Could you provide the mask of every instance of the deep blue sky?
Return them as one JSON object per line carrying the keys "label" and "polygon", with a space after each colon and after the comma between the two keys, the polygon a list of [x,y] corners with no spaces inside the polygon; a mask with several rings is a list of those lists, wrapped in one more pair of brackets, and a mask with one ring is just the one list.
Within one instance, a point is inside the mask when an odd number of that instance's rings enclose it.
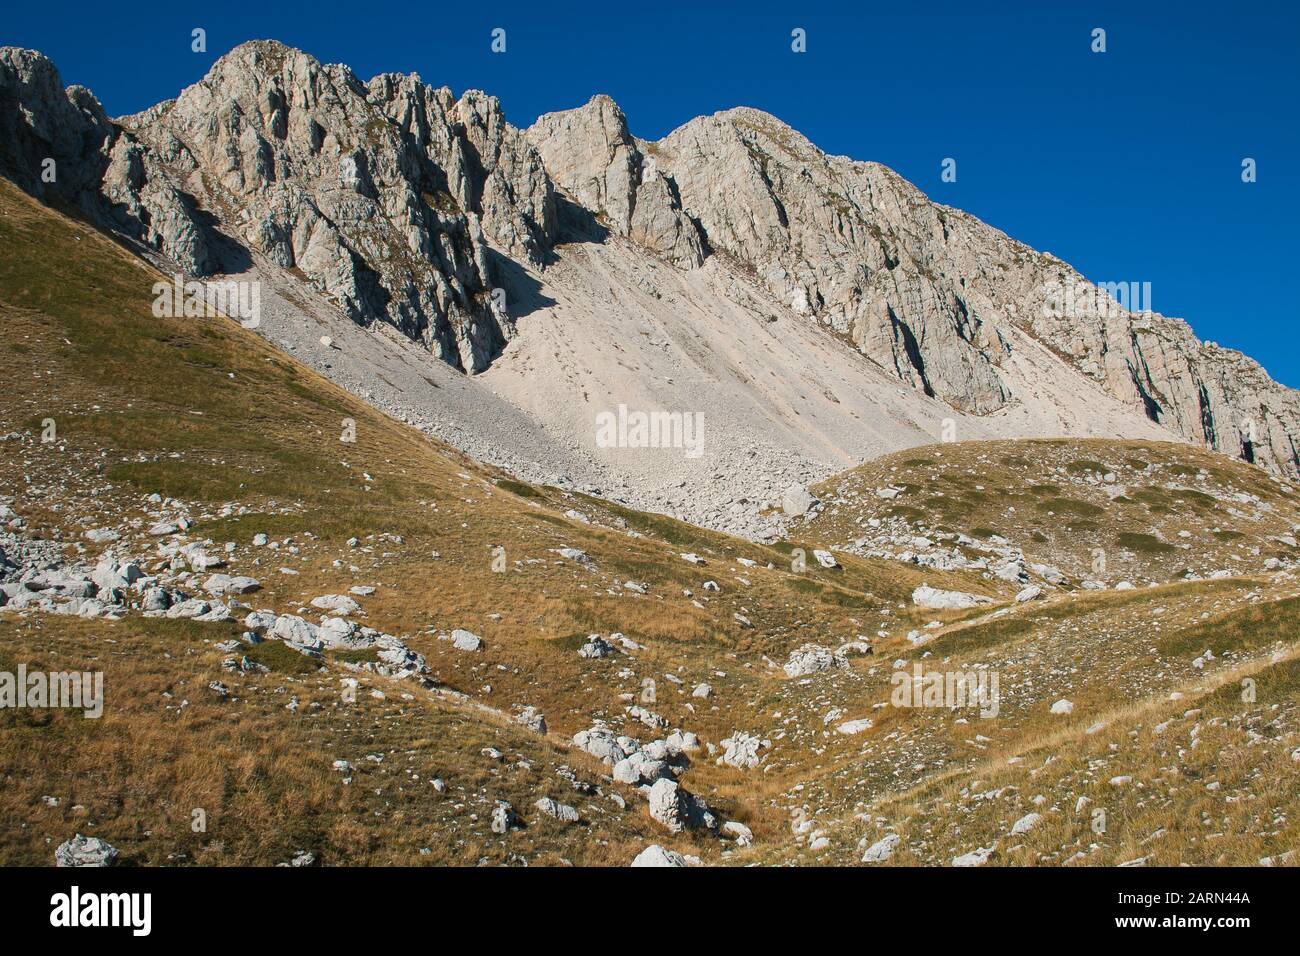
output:
{"label": "deep blue sky", "polygon": [[[33,47],[54,58],[66,82],[89,86],[115,116],[167,99],[202,76],[214,59],[244,39],[273,37],[327,61],[348,63],[363,79],[384,71],[418,72],[427,81],[454,89],[480,88],[500,97],[509,121],[525,127],[540,113],[573,107],[604,91],[622,106],[635,135],[655,139],[696,115],[746,104],[774,113],[828,152],[889,164],[935,199],[965,209],[1032,246],[1057,254],[1095,281],[1150,281],[1155,310],[1187,319],[1201,337],[1243,350],[1286,384],[1300,387],[1299,308],[1295,289],[1300,203],[1298,109],[1300,97],[1300,5],[1296,3],[1077,3],[1063,2],[915,4],[838,3],[506,2],[396,4],[384,2],[236,3],[183,4],[9,4],[0,22],[0,44]],[[208,53],[190,52],[190,30],[207,28]],[[490,53],[492,28],[507,29],[507,53]],[[1257,159],[1258,183],[1241,183],[1241,160]],[[1107,29],[1107,53],[1090,52],[1092,28]],[[940,182],[942,158],[957,159],[957,183]],[[808,53],[791,53],[790,32],[807,29]]]}

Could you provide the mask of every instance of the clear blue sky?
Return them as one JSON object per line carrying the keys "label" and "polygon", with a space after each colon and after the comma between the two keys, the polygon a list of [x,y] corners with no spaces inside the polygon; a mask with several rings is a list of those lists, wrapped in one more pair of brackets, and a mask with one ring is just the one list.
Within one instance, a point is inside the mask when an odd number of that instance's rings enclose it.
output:
{"label": "clear blue sky", "polygon": [[[363,80],[384,71],[418,72],[427,81],[454,89],[480,88],[499,97],[512,124],[526,127],[539,113],[576,106],[601,91],[622,105],[634,134],[655,139],[696,115],[744,104],[769,111],[797,128],[826,151],[888,164],[937,200],[965,209],[1036,248],[1057,254],[1095,281],[1150,281],[1155,310],[1187,319],[1200,336],[1249,353],[1280,381],[1300,387],[1297,223],[1299,219],[1300,3],[1125,2],[853,3],[504,2],[395,4],[386,2],[244,3],[236,1],[185,10],[180,3],[12,3],[0,21],[0,43],[37,48],[53,58],[67,83],[86,84],[115,116],[150,106],[200,78],[217,56],[248,38],[276,38],[327,61],[348,63]],[[489,35],[495,26],[507,30],[507,53],[492,54]],[[957,182],[940,182],[940,163],[945,156],[957,159]],[[208,53],[190,52],[190,30],[207,29]],[[1241,183],[1242,158],[1258,161],[1258,183]],[[1107,53],[1090,52],[1092,28],[1107,29]],[[807,53],[790,52],[794,27],[807,30]]]}

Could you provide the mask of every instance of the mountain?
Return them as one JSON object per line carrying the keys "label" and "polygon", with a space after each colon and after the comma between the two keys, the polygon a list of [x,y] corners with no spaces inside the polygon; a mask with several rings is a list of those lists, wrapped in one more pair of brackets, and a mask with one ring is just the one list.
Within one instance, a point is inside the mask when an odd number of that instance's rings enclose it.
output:
{"label": "mountain", "polygon": [[[1293,474],[1300,465],[1295,439],[1300,403],[1296,392],[1273,383],[1258,365],[1238,353],[1201,343],[1181,320],[1083,301],[1067,310],[1065,289],[1098,290],[1062,261],[1019,243],[965,213],[929,201],[920,191],[884,166],[827,155],[777,118],[745,107],[694,120],[655,143],[634,140],[618,107],[599,96],[582,109],[542,117],[526,134],[539,148],[552,178],[586,205],[606,214],[620,232],[677,263],[696,265],[695,240],[712,252],[725,253],[755,273],[766,288],[798,314],[820,322],[895,377],[961,411],[985,416],[1026,397],[1006,368],[1027,335],[1062,358],[1092,386],[1186,439]],[[643,219],[664,224],[659,230],[638,225],[625,211],[638,209],[644,187],[628,188],[648,168],[653,182],[666,181],[672,208],[698,229],[684,244],[678,224],[648,213]]]}
{"label": "mountain", "polygon": [[[881,454],[933,440],[1058,436],[1185,440],[1293,477],[1300,473],[1300,394],[1275,383],[1248,357],[1198,340],[1182,320],[1124,309],[1063,262],[1028,248],[965,213],[937,204],[884,166],[827,155],[775,118],[747,107],[695,119],[655,143],[635,138],[617,105],[600,95],[578,109],[545,115],[523,132],[506,123],[496,99],[471,90],[458,98],[415,77],[385,74],[368,81],[273,41],[253,41],[222,57],[203,80],[150,110],[111,121],[88,90],[62,86],[53,65],[37,52],[0,50],[0,172],[37,198],[81,211],[163,266],[195,277],[254,276],[274,302],[262,333],[368,400],[523,476],[601,491],[619,501],[769,541],[782,532],[782,493]],[[602,448],[593,421],[619,407],[703,414],[708,438],[698,458]],[[432,370],[388,332],[474,378],[469,390]],[[344,362],[314,346],[322,323],[356,345]],[[334,317],[377,334],[360,341],[340,331]],[[48,157],[59,172],[52,183],[41,175]]]}

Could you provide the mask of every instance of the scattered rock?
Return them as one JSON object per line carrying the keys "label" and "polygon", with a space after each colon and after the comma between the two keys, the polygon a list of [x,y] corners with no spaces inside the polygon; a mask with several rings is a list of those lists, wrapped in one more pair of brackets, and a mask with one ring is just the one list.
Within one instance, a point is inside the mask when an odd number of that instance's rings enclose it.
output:
{"label": "scattered rock", "polygon": [[548,797],[543,797],[534,804],[538,810],[562,822],[570,823],[579,821],[579,815],[575,807],[559,803]]}
{"label": "scattered rock", "polygon": [[463,629],[454,629],[451,634],[451,639],[454,647],[459,650],[470,652],[475,652],[480,650],[483,646],[483,642],[482,638],[475,634]]}
{"label": "scattered rock", "polygon": [[603,658],[613,653],[614,647],[597,634],[591,634],[583,645],[579,648],[578,653],[580,657],[590,659]]}
{"label": "scattered rock", "polygon": [[929,609],[965,609],[992,602],[990,598],[965,592],[940,590],[922,584],[912,592],[912,600],[914,604]]}
{"label": "scattered rock", "polygon": [[784,492],[782,498],[782,511],[788,517],[800,517],[805,515],[818,504],[818,500],[801,484],[792,484]]}
{"label": "scattered rock", "polygon": [[795,678],[837,667],[847,667],[847,662],[829,649],[820,645],[808,643],[801,646],[791,653],[783,668],[788,677]]}
{"label": "scattered rock", "polygon": [[896,834],[890,833],[869,847],[862,858],[862,863],[877,863],[884,862],[890,859],[901,842],[901,838]]}

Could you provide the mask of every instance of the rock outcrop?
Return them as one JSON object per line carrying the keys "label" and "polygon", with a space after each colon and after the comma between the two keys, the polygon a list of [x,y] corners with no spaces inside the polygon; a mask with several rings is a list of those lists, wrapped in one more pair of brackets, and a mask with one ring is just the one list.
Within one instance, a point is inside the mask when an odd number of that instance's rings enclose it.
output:
{"label": "rock outcrop", "polygon": [[608,96],[598,95],[580,109],[543,115],[524,134],[537,148],[550,175],[582,206],[607,223],[613,230],[679,266],[690,267],[701,265],[705,257],[702,239],[694,223],[685,215],[674,183],[657,168],[653,152],[631,136],[623,113]]}
{"label": "rock outcrop", "polygon": [[[92,95],[76,86],[63,91],[52,64],[38,53],[8,48],[0,51],[0,103],[5,109],[4,172],[42,199],[58,195],[97,215],[101,221],[166,256],[189,276],[246,269],[252,256],[301,275],[359,324],[388,323],[457,368],[474,373],[487,367],[512,333],[509,256],[538,265],[546,259],[557,230],[553,187],[535,150],[505,121],[496,99],[471,90],[456,101],[448,90],[428,87],[415,76],[380,75],[366,84],[344,66],[323,65],[308,55],[268,40],[242,44],[217,62],[205,78],[171,101],[110,123]],[[39,179],[43,157],[54,157],[59,175],[47,190]],[[493,304],[492,289],[505,288],[505,304]]]}

